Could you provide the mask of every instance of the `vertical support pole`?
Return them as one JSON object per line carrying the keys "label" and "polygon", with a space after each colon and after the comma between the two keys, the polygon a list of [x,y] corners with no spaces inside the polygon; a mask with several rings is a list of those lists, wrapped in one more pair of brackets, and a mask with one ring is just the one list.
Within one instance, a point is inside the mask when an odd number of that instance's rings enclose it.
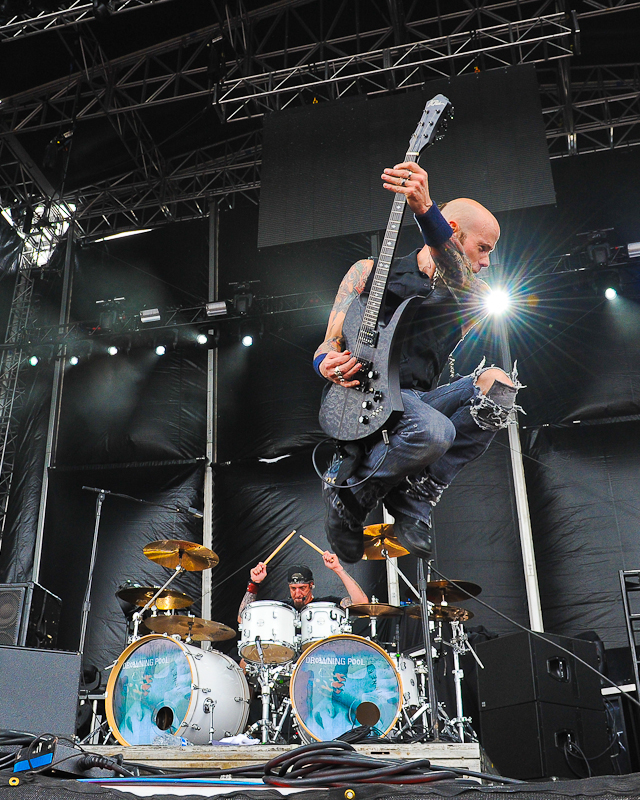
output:
{"label": "vertical support pole", "polygon": [[[386,567],[388,598],[387,602],[391,605],[400,606],[400,592],[399,579],[397,569],[397,558],[385,560]],[[387,524],[391,524],[395,521],[393,517],[384,506],[383,508],[383,522]]]}
{"label": "vertical support pole", "polygon": [[[509,445],[517,511],[525,582],[529,613],[529,623],[532,630],[540,632],[544,631],[531,524],[518,423],[517,419],[508,426]],[[501,357],[505,370],[509,370],[512,363],[506,322],[500,318],[496,323],[498,327]]]}
{"label": "vertical support pole", "polygon": [[[55,464],[64,378],[64,374],[67,358],[67,350],[66,345],[62,345],[59,352],[55,354],[54,372],[45,453],[45,458],[40,496],[32,572],[32,580],[38,583],[41,565],[45,520],[49,481],[49,469]],[[62,292],[59,319],[59,332],[65,331],[69,321],[73,281],[73,272],[72,267],[75,223],[73,219],[69,226],[67,233]]]}
{"label": "vertical support pole", "polygon": [[[213,512],[213,466],[217,459],[217,389],[218,367],[218,349],[207,350],[206,433],[206,461],[204,483],[203,545],[212,550],[213,536],[212,524]],[[209,269],[208,302],[218,299],[218,253],[219,231],[219,205],[214,200],[209,207]],[[212,570],[206,570],[202,573],[202,617],[211,620]],[[202,642],[203,649],[210,649],[212,644]],[[213,335],[215,331],[209,330],[209,336]]]}

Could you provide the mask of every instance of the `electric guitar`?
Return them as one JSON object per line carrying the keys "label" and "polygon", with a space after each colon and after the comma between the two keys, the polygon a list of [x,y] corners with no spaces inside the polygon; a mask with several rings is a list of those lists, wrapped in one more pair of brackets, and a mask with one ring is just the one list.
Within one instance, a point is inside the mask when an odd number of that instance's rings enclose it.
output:
{"label": "electric guitar", "polygon": [[[400,390],[398,365],[400,342],[396,335],[400,321],[405,322],[413,314],[424,298],[414,297],[403,301],[387,324],[380,317],[391,264],[395,250],[406,203],[405,194],[396,193],[366,305],[362,297],[356,298],[348,308],[343,327],[345,347],[363,366],[354,378],[360,381],[358,387],[348,388],[332,383],[322,402],[319,417],[321,427],[332,438],[343,441],[356,441],[370,436],[385,427],[391,427],[404,410]],[[419,123],[410,141],[404,161],[417,163],[421,151],[443,136],[446,125],[453,112],[453,107],[447,98],[439,94],[427,102]]]}

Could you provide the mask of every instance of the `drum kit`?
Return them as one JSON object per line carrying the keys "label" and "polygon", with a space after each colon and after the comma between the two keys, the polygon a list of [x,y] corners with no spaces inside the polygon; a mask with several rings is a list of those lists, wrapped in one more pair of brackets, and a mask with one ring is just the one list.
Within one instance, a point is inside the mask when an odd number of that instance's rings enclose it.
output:
{"label": "drum kit", "polygon": [[[345,609],[330,602],[311,602],[298,611],[283,602],[255,601],[242,610],[238,650],[245,668],[220,651],[202,649],[193,643],[231,639],[237,632],[221,623],[175,612],[189,608],[193,601],[187,594],[168,587],[182,572],[207,570],[219,563],[216,554],[201,545],[181,540],[160,540],[144,547],[145,556],[174,572],[162,587],[128,586],[117,591],[119,599],[136,607],[128,644],[112,668],[105,695],[106,715],[113,735],[120,744],[131,745],[187,741],[196,744],[208,744],[246,731],[252,684],[261,702],[261,719],[247,730],[265,743],[285,743],[291,738],[307,743],[334,739],[359,726],[368,726],[373,734],[399,741],[417,738],[418,731],[430,731],[431,708],[435,708],[449,737],[463,742],[470,733],[470,720],[463,715],[459,655],[471,650],[463,624],[473,616],[471,611],[449,604],[480,593],[480,586],[467,582],[429,581],[426,585],[429,613],[428,626],[442,642],[443,622],[451,624],[452,636],[448,644],[453,651],[457,717],[451,719],[430,693],[431,645],[423,658],[400,654],[397,634],[394,644],[378,641],[378,621],[387,618],[422,618],[422,605],[392,606],[375,600]],[[366,528],[366,559],[391,558],[405,553],[388,525]],[[368,637],[352,634],[353,618],[368,618]]]}

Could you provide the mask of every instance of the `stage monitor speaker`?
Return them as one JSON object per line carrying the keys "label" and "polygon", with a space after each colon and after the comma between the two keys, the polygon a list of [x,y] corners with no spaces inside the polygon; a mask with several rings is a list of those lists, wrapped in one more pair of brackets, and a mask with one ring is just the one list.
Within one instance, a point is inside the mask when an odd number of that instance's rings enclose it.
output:
{"label": "stage monitor speaker", "polygon": [[482,711],[480,715],[482,745],[497,769],[503,776],[527,780],[556,777],[573,778],[613,774],[605,711],[543,702],[530,702],[524,704]]}
{"label": "stage monitor speaker", "polygon": [[553,644],[559,644],[598,670],[599,664],[596,646],[594,642],[553,635],[545,634],[545,641],[527,632],[522,632],[477,643],[477,653],[485,668],[478,670],[478,696],[481,711],[540,701],[602,711],[604,707],[599,674],[589,669]]}
{"label": "stage monitor speaker", "polygon": [[0,646],[0,728],[24,731],[38,735],[46,733],[69,737],[73,736],[75,731],[81,663],[80,653],[17,647]]}
{"label": "stage monitor speaker", "polygon": [[56,648],[57,638],[61,609],[61,599],[38,584],[33,582],[0,585],[0,645],[8,645],[44,648]]}

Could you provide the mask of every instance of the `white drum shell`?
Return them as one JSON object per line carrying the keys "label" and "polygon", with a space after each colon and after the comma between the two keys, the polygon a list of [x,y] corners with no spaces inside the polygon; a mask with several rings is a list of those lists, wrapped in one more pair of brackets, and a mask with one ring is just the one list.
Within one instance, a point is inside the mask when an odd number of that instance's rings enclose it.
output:
{"label": "white drum shell", "polygon": [[257,601],[248,605],[243,611],[241,616],[242,624],[242,633],[238,648],[240,654],[245,660],[257,663],[261,661],[256,641],[259,637],[265,663],[272,664],[285,663],[293,659],[295,652],[295,632],[297,617],[297,612],[291,607],[283,603],[275,601]]}
{"label": "white drum shell", "polygon": [[419,698],[419,689],[414,659],[404,656],[399,656],[394,659],[400,676],[403,704],[404,707],[417,707],[420,705]]}
{"label": "white drum shell", "polygon": [[[241,668],[228,656],[218,651],[206,651],[167,636],[152,634],[136,641],[127,647],[118,660],[109,678],[106,695],[106,710],[109,723],[117,741],[125,745],[152,745],[156,738],[168,735],[185,738],[195,744],[209,744],[213,724],[213,740],[235,735],[245,730],[249,709],[250,696],[248,683]],[[136,662],[150,665],[149,669],[153,674],[153,664],[159,664],[146,692],[142,691],[144,679]],[[157,673],[164,665],[167,670],[174,668],[173,678],[164,676],[164,683]],[[128,697],[145,697],[146,703],[137,702],[138,710],[133,714],[132,702]]]}
{"label": "white drum shell", "polygon": [[346,618],[346,612],[341,607],[329,602],[311,602],[300,611],[301,645],[303,650],[312,643],[324,639],[340,634]]}

